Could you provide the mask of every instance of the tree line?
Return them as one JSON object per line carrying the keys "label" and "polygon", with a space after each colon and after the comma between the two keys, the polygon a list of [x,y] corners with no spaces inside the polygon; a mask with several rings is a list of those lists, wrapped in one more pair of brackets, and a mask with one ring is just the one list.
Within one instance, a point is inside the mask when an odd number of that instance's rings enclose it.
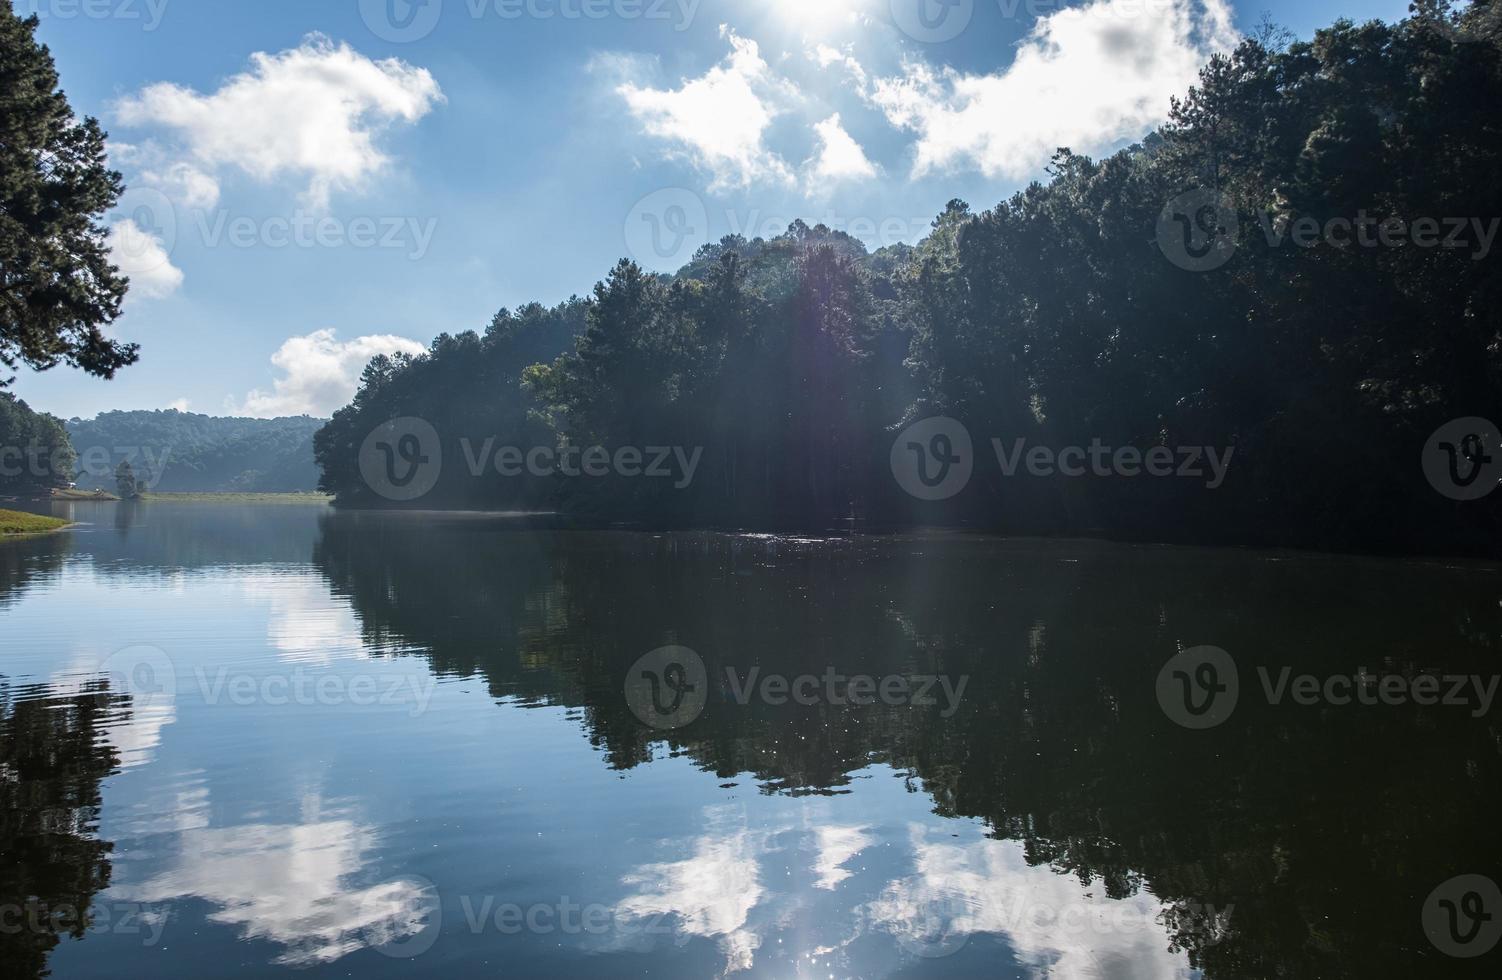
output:
{"label": "tree line", "polygon": [[92,419],[71,419],[65,424],[81,462],[76,481],[81,489],[114,489],[116,468],[127,462],[143,489],[164,492],[286,492],[315,490],[318,480],[311,439],[325,420],[302,416],[267,419],[216,417],[176,410],[103,412]]}
{"label": "tree line", "polygon": [[[1061,148],[1041,181],[980,214],[954,200],[921,243],[869,251],[849,235],[797,222],[776,239],[722,238],[674,276],[653,275],[624,260],[584,299],[499,313],[484,333],[443,334],[419,357],[379,358],[367,368],[357,395],[314,439],[325,488],[346,504],[385,504],[360,471],[360,452],[372,430],[395,417],[425,418],[442,438],[443,475],[420,505],[549,508],[580,517],[670,525],[827,527],[942,523],[1020,533],[1104,533],[1124,537],[1350,548],[1496,553],[1502,494],[1464,503],[1434,491],[1419,462],[1427,440],[1446,421],[1498,413],[1502,394],[1502,278],[1487,230],[1502,211],[1495,174],[1502,171],[1502,33],[1492,4],[1424,3],[1399,24],[1338,22],[1301,42],[1268,30],[1205,66],[1198,85],[1172,103],[1167,123],[1140,143],[1099,161]],[[1008,477],[988,457],[992,441],[1048,446],[1214,447],[1235,452],[1224,483],[1105,475]],[[689,487],[614,474],[597,479],[505,475],[467,465],[487,437],[512,446],[702,446],[702,460]],[[974,438],[975,474],[961,493],[945,501],[916,500],[893,479],[892,443],[911,423],[934,415],[958,419]],[[1431,220],[1442,235],[1426,244],[1419,231]]]}
{"label": "tree line", "polygon": [[0,390],[0,497],[31,497],[49,494],[52,489],[69,486],[78,459],[62,421],[49,414],[36,412],[24,401],[7,391]]}
{"label": "tree line", "polygon": [[[325,421],[304,416],[273,419],[219,418],[174,410],[105,412],[92,419],[63,420],[35,411],[9,391],[0,391],[0,496],[39,497],[74,484],[81,489],[117,492],[126,497],[142,492],[311,492],[319,482],[311,439]],[[129,473],[131,492],[125,492],[121,475]]]}

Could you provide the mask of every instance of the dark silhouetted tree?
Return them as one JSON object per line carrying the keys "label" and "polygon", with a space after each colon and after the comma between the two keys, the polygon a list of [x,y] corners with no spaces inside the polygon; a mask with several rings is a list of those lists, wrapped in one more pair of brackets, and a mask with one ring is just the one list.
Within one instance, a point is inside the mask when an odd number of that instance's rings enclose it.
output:
{"label": "dark silhouetted tree", "polygon": [[77,121],[61,89],[49,50],[34,39],[38,17],[18,18],[9,2],[0,7],[0,364],[11,370],[22,364],[41,370],[64,363],[106,378],[137,359],[137,346],[108,339],[102,329],[118,317],[128,282],[110,262],[107,233],[98,220],[118,201],[122,188],[119,174],[107,168],[105,136],[94,118]]}

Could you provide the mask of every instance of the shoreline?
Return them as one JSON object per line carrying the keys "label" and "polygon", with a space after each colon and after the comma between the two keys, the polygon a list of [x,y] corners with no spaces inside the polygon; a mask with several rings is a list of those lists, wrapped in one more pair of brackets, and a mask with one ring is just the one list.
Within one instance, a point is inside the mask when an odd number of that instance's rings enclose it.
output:
{"label": "shoreline", "polygon": [[0,509],[0,539],[33,537],[60,532],[77,527],[78,523],[43,515],[5,509]]}
{"label": "shoreline", "polygon": [[161,492],[147,491],[135,499],[144,502],[198,502],[221,503],[252,502],[290,504],[333,503],[332,495],[309,491],[203,491]]}

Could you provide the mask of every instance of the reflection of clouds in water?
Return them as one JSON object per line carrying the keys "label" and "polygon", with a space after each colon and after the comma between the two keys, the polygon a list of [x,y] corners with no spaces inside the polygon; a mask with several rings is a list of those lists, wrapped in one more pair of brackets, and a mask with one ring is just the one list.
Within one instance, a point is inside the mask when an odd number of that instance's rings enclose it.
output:
{"label": "reflection of clouds in water", "polygon": [[118,889],[122,898],[154,904],[195,897],[223,907],[209,916],[210,921],[241,926],[243,939],[264,939],[287,948],[275,961],[278,965],[305,966],[334,961],[365,946],[397,941],[421,931],[422,885],[413,881],[391,881],[364,888],[351,887],[346,881],[360,872],[378,841],[373,829],[346,818],[289,825],[265,824],[194,830],[184,833],[172,868],[137,885]]}
{"label": "reflection of clouds in water", "polygon": [[[794,930],[804,952],[799,958],[835,955],[863,935],[885,935],[897,944],[896,961],[949,956],[983,933],[1003,940],[1028,975],[1069,980],[1189,978],[1195,975],[1184,954],[1170,952],[1171,935],[1159,919],[1165,906],[1146,892],[1124,900],[1107,899],[1101,884],[1086,886],[1045,866],[1028,867],[1021,843],[986,839],[965,844],[927,839],[939,829],[911,824],[906,842],[914,874],[876,885],[876,898],[857,905],[863,889],[840,901],[861,868],[846,867],[861,853],[884,842],[900,850],[904,840],[884,840],[869,826],[839,824],[823,813],[808,830],[808,847],[785,853],[776,844],[786,834],[804,834],[792,827],[747,828],[745,815],[730,808],[707,808],[704,818],[709,832],[685,842],[686,859],[643,865],[623,879],[634,891],[617,909],[628,920],[668,917],[682,942],[697,938],[716,940],[724,959],[723,974],[750,970],[759,950],[774,949],[780,955],[797,951],[779,946],[778,936]],[[762,864],[772,852],[796,854],[812,866],[812,890],[795,886],[798,876],[772,872]],[[852,920],[820,910],[827,901],[854,913],[854,931],[825,945],[816,944],[818,927],[838,929]]]}
{"label": "reflection of clouds in water", "polygon": [[176,709],[172,701],[152,703],[133,708],[128,719],[115,722],[108,722],[102,726],[107,738],[119,753],[121,770],[150,763],[161,740],[162,729],[176,720]]}
{"label": "reflection of clouds in water", "polygon": [[210,825],[210,797],[206,771],[201,770],[180,773],[176,781],[155,787],[147,799],[130,807],[119,819],[120,831],[127,836],[143,837],[155,834],[171,834],[206,828]]}
{"label": "reflection of clouds in water", "polygon": [[325,581],[316,574],[258,570],[245,571],[236,578],[242,592],[248,599],[269,605],[267,640],[285,661],[325,666],[342,657],[364,657],[364,651],[359,624],[348,602],[332,596]]}
{"label": "reflection of clouds in water", "polygon": [[[1021,842],[984,840],[969,844],[928,842],[926,828],[915,824],[910,831],[917,873],[889,883],[878,898],[864,908],[874,928],[908,940],[905,944],[933,942],[935,955],[954,951],[966,936],[987,932],[1003,937],[1023,965],[1049,978],[1184,978],[1194,976],[1185,955],[1169,952],[1170,935],[1158,920],[1165,906],[1145,892],[1123,900],[1108,899],[1099,885],[1082,888],[1076,879],[1056,873],[1046,866],[1029,867]],[[948,915],[935,934],[926,932],[925,922],[941,909]]]}
{"label": "reflection of clouds in water", "polygon": [[[767,848],[770,833],[747,830],[741,815],[741,828],[702,835],[688,844],[692,856],[680,861],[645,865],[626,876],[623,883],[642,890],[619,903],[618,911],[628,918],[649,918],[660,915],[676,916],[682,937],[716,938],[727,959],[727,972],[749,969],[761,940],[757,932],[747,928],[749,913],[764,897],[757,860]],[[707,811],[711,825],[728,823],[730,813]]]}
{"label": "reflection of clouds in water", "polygon": [[865,826],[849,826],[825,825],[816,828],[817,857],[815,867],[817,878],[816,887],[831,890],[853,873],[842,866],[875,842],[875,838],[869,834]]}
{"label": "reflection of clouds in water", "polygon": [[120,769],[127,769],[151,762],[160,743],[162,730],[177,719],[175,705],[169,702],[156,702],[131,709],[129,718],[107,723],[101,726],[107,738],[120,754]]}
{"label": "reflection of clouds in water", "polygon": [[[152,680],[137,690],[130,689],[134,674],[127,663],[123,674],[120,670],[122,665],[111,663],[112,657],[100,658],[81,654],[49,677],[47,683],[53,696],[64,697],[101,693],[120,698],[121,702],[104,713],[97,728],[119,756],[119,768],[123,770],[145,765],[152,761],[161,742],[163,729],[177,720],[175,681],[163,673],[159,681]],[[101,692],[96,685],[107,679],[110,685],[107,692]],[[127,648],[126,653],[138,648]]]}

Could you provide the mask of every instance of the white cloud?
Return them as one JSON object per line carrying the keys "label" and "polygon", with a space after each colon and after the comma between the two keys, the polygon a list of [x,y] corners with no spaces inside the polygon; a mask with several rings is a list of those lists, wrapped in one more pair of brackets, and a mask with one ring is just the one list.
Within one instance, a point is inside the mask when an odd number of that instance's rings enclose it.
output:
{"label": "white cloud", "polygon": [[220,192],[218,179],[191,163],[175,159],[181,151],[169,150],[153,139],[141,144],[113,141],[109,148],[110,165],[132,172],[127,184],[128,192],[144,186],[162,193],[174,203],[187,208],[210,209],[218,203]]}
{"label": "white cloud", "polygon": [[106,241],[110,251],[111,262],[130,280],[128,299],[136,298],[157,299],[171,295],[180,287],[184,279],[183,271],[172,264],[167,249],[160,238],[138,226],[133,219],[125,218],[110,226]]}
{"label": "white cloud", "polygon": [[207,181],[221,168],[238,168],[262,183],[288,177],[307,182],[306,197],[316,206],[325,206],[332,189],[359,189],[390,163],[377,141],[381,133],[395,123],[415,123],[445,97],[429,72],[394,58],[376,61],[320,35],[310,35],[299,47],[272,54],[257,52],[251,56],[251,70],[234,76],[209,95],[167,81],[153,84],[117,103],[117,114],[124,125],[161,127],[176,135],[188,159],[180,162],[194,173],[178,170],[173,177],[201,201],[208,193]]}
{"label": "white cloud", "polygon": [[346,342],[338,341],[334,329],[322,329],[303,336],[290,337],[271,357],[272,365],[283,373],[273,381],[273,391],[252,390],[239,405],[230,402],[229,409],[233,414],[264,418],[299,415],[327,416],[350,401],[356,391],[361,373],[373,356],[398,353],[419,354],[427,348],[409,339],[391,335],[362,336]]}
{"label": "white cloud", "polygon": [[878,170],[868,159],[860,145],[844,130],[839,112],[814,126],[819,143],[819,149],[809,165],[811,179],[832,181],[846,179],[870,178],[876,176]]}
{"label": "white cloud", "polygon": [[161,171],[143,171],[141,178],[142,182],[155,187],[184,207],[206,210],[215,207],[219,201],[220,187],[216,179],[189,163],[178,162],[169,165]]}
{"label": "white cloud", "polygon": [[838,64],[845,68],[859,87],[864,88],[867,82],[867,75],[861,64],[848,50],[837,49],[827,44],[819,43],[808,56],[823,69]]}
{"label": "white cloud", "polygon": [[745,186],[758,181],[792,182],[792,173],[784,161],[765,144],[765,134],[773,119],[785,110],[784,102],[794,94],[786,82],[776,75],[762,58],[757,44],[722,26],[721,33],[731,43],[731,54],[701,77],[686,80],[675,90],[645,88],[628,81],[616,89],[647,134],[674,144],[676,149],[712,175],[714,187]]}
{"label": "white cloud", "polygon": [[184,413],[188,413],[190,404],[189,399],[185,398],[179,398],[170,402],[167,406],[167,410],[173,410]]}
{"label": "white cloud", "polygon": [[1066,8],[1041,19],[1022,43],[1012,64],[996,74],[972,75],[910,62],[899,77],[876,80],[870,97],[894,125],[918,133],[914,176],[972,166],[989,177],[1023,178],[1037,174],[1058,146],[1092,154],[1108,150],[1120,141],[1138,138],[1165,118],[1171,96],[1181,94],[1198,81],[1198,70],[1215,53],[1231,50],[1237,41],[1226,0],[1174,0],[1145,6],[1138,0],[1098,0],[1085,6]]}

